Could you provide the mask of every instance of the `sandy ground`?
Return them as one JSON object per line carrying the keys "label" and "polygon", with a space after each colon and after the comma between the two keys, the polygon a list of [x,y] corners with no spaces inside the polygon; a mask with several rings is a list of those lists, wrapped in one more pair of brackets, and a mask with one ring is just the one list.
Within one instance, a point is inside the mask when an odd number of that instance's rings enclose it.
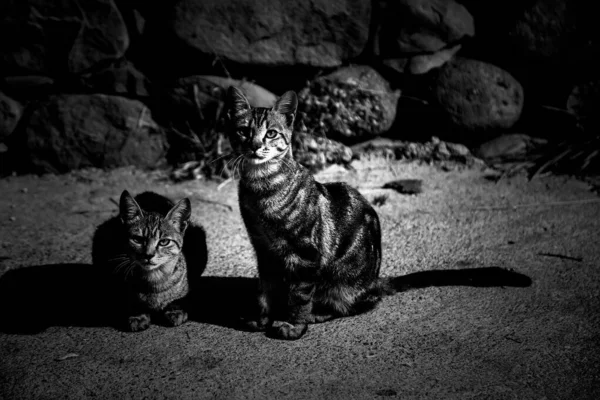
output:
{"label": "sandy ground", "polygon": [[[312,326],[306,336],[297,342],[270,340],[261,333],[247,333],[231,327],[237,310],[250,303],[255,273],[254,256],[239,214],[236,185],[197,181],[174,184],[157,174],[125,169],[110,172],[86,171],[60,176],[25,176],[0,179],[0,287],[4,288],[0,318],[0,399],[164,398],[349,399],[393,398],[412,399],[600,399],[600,202],[584,182],[549,176],[530,182],[518,177],[494,183],[480,170],[444,172],[432,167],[375,160],[356,163],[354,172],[333,167],[319,174],[319,180],[345,180],[357,186],[369,200],[387,194],[387,201],[377,209],[382,221],[384,257],[382,275],[414,277],[416,272],[429,271],[427,287],[386,298],[375,312]],[[208,314],[174,329],[156,325],[141,333],[124,333],[105,323],[99,306],[111,295],[89,277],[93,228],[117,212],[114,202],[125,188],[134,193],[150,189],[177,199],[186,196],[192,200],[194,218],[206,229],[210,260],[204,274],[206,294],[197,306]],[[459,286],[443,270],[469,276],[468,268],[508,267],[532,280],[531,286],[515,287],[490,275],[495,287]],[[423,194],[409,196],[378,188],[385,182],[402,178],[423,178]],[[33,325],[24,330],[12,323],[14,316]]]}

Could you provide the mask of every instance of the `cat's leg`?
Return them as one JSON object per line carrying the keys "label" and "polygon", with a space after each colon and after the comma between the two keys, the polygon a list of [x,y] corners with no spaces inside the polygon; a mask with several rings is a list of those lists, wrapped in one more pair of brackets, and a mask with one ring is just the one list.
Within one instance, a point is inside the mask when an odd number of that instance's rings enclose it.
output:
{"label": "cat's leg", "polygon": [[184,323],[188,320],[187,303],[186,298],[176,300],[167,305],[167,306],[162,312],[163,318],[165,322],[168,326],[178,326]]}
{"label": "cat's leg", "polygon": [[125,308],[126,316],[126,324],[125,329],[132,332],[137,332],[145,330],[149,328],[151,320],[151,316],[148,310],[133,299],[129,298],[127,301],[126,310]]}
{"label": "cat's leg", "polygon": [[256,308],[253,312],[251,316],[243,321],[245,328],[252,331],[265,331],[271,322],[271,316],[274,293],[274,284],[268,279],[260,279],[259,286],[259,292],[257,298]]}
{"label": "cat's leg", "polygon": [[290,285],[288,294],[287,315],[284,321],[275,321],[267,332],[270,337],[287,340],[295,340],[301,338],[307,332],[309,323],[313,322],[313,316],[312,312],[313,304],[313,298],[316,286],[311,282],[297,282]]}
{"label": "cat's leg", "polygon": [[129,331],[133,332],[137,332],[145,330],[149,328],[150,324],[150,314],[146,313],[143,313],[135,315],[130,315],[128,318],[128,326]]}

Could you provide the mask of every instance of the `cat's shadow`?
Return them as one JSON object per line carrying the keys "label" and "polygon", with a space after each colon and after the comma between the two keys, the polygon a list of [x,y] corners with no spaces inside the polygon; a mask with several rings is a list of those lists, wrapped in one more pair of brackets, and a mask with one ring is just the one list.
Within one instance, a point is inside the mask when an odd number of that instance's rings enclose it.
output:
{"label": "cat's shadow", "polygon": [[[38,333],[51,326],[80,326],[87,327],[116,326],[113,316],[117,304],[111,303],[110,296],[93,266],[89,264],[54,264],[20,268],[6,272],[0,279],[0,331],[11,333],[29,334]],[[256,278],[203,276],[200,281],[191,316],[192,321],[238,329],[240,317],[249,313],[254,302],[258,282]],[[413,273],[394,278],[395,286],[402,291],[437,286],[511,287],[526,287],[531,285],[531,279],[525,275],[497,267],[449,270],[431,270]]]}

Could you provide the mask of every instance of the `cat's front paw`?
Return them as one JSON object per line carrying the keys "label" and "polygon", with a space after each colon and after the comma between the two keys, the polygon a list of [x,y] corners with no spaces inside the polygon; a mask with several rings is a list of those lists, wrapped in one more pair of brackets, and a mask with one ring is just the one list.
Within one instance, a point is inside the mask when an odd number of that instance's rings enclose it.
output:
{"label": "cat's front paw", "polygon": [[149,328],[150,324],[150,315],[146,314],[139,314],[141,315],[128,316],[128,327],[131,332],[137,332],[145,330]]}
{"label": "cat's front paw", "polygon": [[188,320],[188,313],[181,309],[174,309],[165,311],[164,315],[166,323],[170,326],[178,326],[184,323]]}
{"label": "cat's front paw", "polygon": [[267,331],[267,336],[277,339],[288,340],[296,340],[301,338],[307,332],[308,328],[308,324],[304,323],[294,324],[288,322],[282,321],[276,321]]}

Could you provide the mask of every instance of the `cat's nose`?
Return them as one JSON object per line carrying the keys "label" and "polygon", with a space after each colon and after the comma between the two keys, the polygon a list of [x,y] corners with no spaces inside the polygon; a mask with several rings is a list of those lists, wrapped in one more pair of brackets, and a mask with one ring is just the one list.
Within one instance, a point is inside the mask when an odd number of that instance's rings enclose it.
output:
{"label": "cat's nose", "polygon": [[151,261],[154,255],[155,254],[146,254],[143,256],[143,260],[148,263],[149,262]]}
{"label": "cat's nose", "polygon": [[250,147],[253,152],[257,152],[262,146],[262,142],[259,140],[252,140],[251,144],[250,142]]}

